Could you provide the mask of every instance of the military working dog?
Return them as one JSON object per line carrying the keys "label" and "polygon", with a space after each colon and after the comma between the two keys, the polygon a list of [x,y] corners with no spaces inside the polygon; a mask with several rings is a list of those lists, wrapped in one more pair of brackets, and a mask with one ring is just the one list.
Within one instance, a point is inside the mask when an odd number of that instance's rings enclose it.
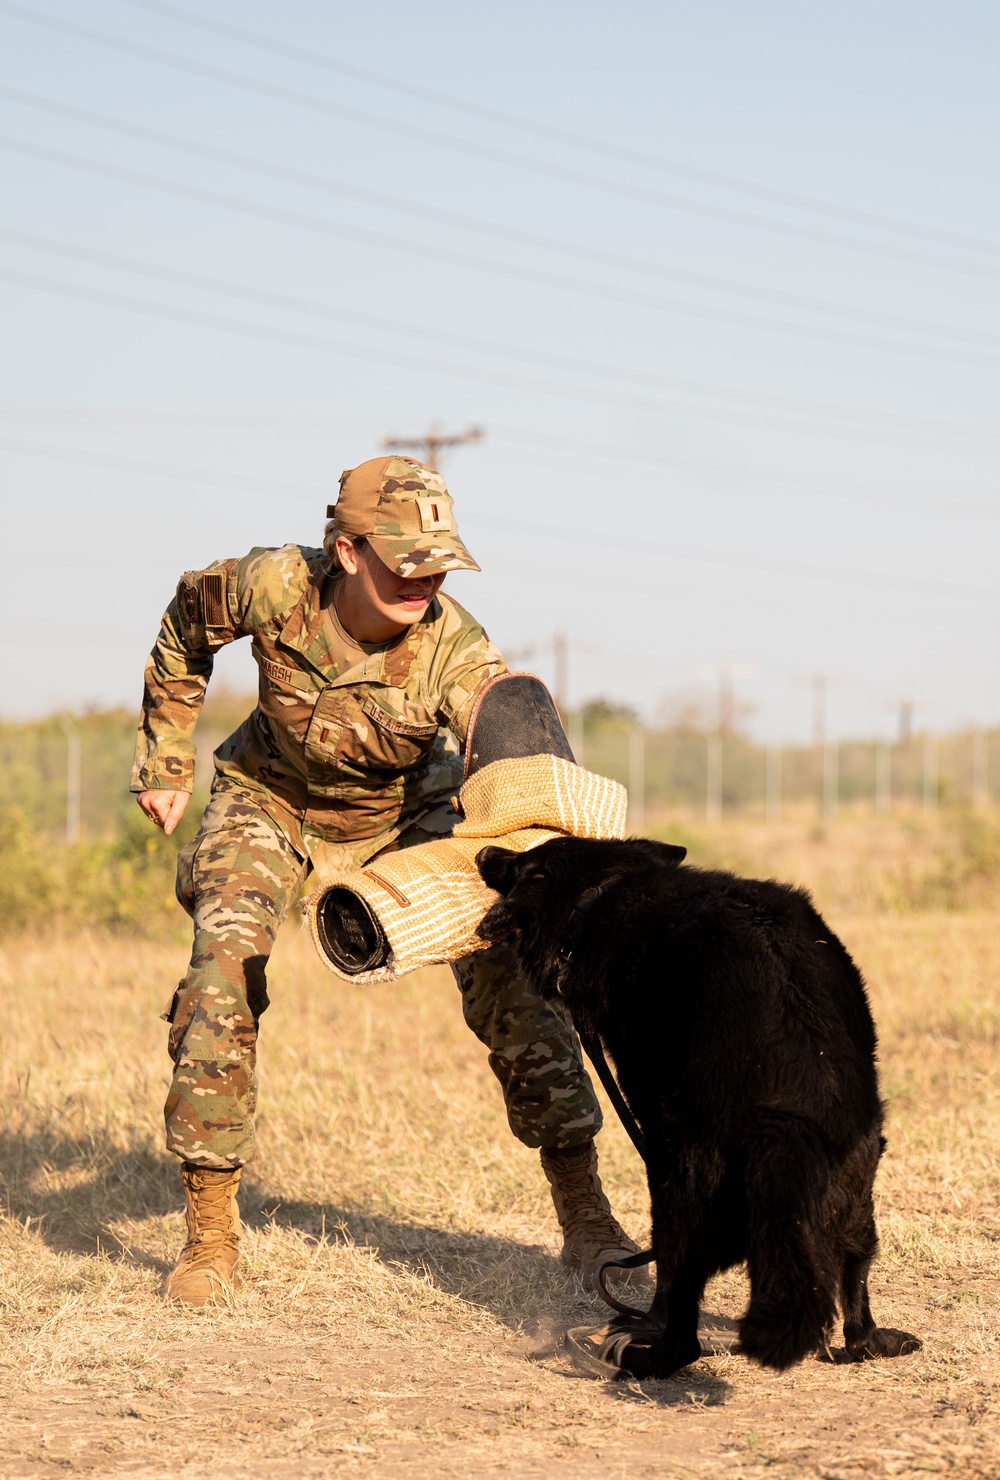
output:
{"label": "military working dog", "polygon": [[487,846],[477,857],[483,880],[502,896],[478,927],[485,940],[511,939],[532,985],[546,995],[561,994],[583,1038],[603,1040],[645,1144],[657,1277],[654,1302],[645,1324],[626,1319],[589,1335],[598,1365],[627,1375],[664,1377],[699,1358],[698,1309],[706,1282],[713,1275],[746,1259],[752,1295],[739,1326],[739,1351],[765,1366],[782,1370],[828,1343],[839,1303],[847,1352],[855,1359],[898,1356],[921,1346],[909,1333],[875,1326],[866,1281],[877,1246],[871,1187],[885,1142],[875,1057],[876,1034],[862,977],[848,952],[800,889],[681,865],[686,850],[646,839],[604,842],[559,837],[522,854]]}

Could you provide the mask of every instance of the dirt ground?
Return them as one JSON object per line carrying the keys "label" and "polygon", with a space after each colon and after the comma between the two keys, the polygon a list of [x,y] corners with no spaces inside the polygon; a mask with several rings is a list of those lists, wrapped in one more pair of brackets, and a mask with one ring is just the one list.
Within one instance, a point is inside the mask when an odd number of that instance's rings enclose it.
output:
{"label": "dirt ground", "polygon": [[387,1337],[376,1328],[306,1325],[276,1316],[252,1336],[218,1317],[163,1334],[134,1378],[60,1387],[10,1403],[0,1446],[0,1474],[12,1477],[67,1472],[146,1476],[319,1476],[344,1472],[383,1475],[633,1476],[742,1475],[766,1471],[776,1476],[901,1476],[933,1474],[1000,1475],[1000,1427],[995,1400],[996,1356],[956,1362],[965,1334],[954,1311],[942,1318],[940,1292],[893,1289],[892,1312],[933,1339],[938,1358],[914,1358],[906,1374],[813,1360],[784,1377],[751,1375],[737,1356],[706,1359],[669,1381],[614,1386],[576,1377],[557,1356],[533,1361],[530,1344],[512,1334],[475,1339],[446,1318],[425,1325],[418,1338]]}
{"label": "dirt ground", "polygon": [[[166,1308],[157,1292],[182,1236],[177,1170],[159,1148],[158,1110],[167,1077],[158,1012],[183,964],[183,947],[89,936],[8,942],[0,954],[5,1014],[0,1030],[0,1171],[6,1212],[0,1219],[0,1476],[415,1476],[678,1476],[871,1477],[937,1474],[1000,1478],[1000,1224],[997,1204],[1000,917],[960,915],[837,919],[838,929],[866,968],[882,1033],[883,1082],[890,1102],[890,1148],[878,1184],[883,1253],[872,1284],[876,1315],[924,1337],[921,1353],[894,1361],[851,1364],[824,1355],[778,1376],[726,1351],[746,1294],[740,1272],[716,1280],[705,1298],[706,1358],[666,1382],[608,1384],[574,1375],[558,1347],[565,1327],[602,1319],[601,1309],[558,1264],[555,1224],[535,1155],[511,1141],[482,1051],[463,1026],[451,979],[437,971],[377,991],[346,991],[322,970],[293,926],[279,944],[270,982],[274,1005],[263,1023],[261,1149],[240,1197],[247,1224],[244,1282],[230,1309],[202,1314]],[[648,1205],[637,1160],[616,1124],[600,1137],[608,1190],[623,1219],[641,1238]]]}

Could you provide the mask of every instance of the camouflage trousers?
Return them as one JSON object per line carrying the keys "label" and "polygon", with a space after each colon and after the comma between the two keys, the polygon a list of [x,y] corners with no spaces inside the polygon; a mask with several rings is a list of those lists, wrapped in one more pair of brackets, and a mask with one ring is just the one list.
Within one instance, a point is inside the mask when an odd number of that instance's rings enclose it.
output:
{"label": "camouflage trousers", "polygon": [[[259,1019],[269,1004],[265,971],[276,933],[311,864],[273,820],[252,802],[230,794],[218,794],[207,807],[199,833],[179,854],[176,894],[194,921],[194,944],[188,972],[178,986],[167,1013],[173,1078],[164,1110],[168,1149],[188,1162],[214,1169],[238,1168],[253,1158],[256,1090],[256,1047]],[[581,1058],[577,1037],[560,1004],[541,1001],[524,980],[509,948],[501,944],[463,958],[454,968],[468,1026],[489,1050],[489,1063],[502,1087],[510,1128],[529,1147],[568,1148],[589,1141],[601,1127],[601,1111]],[[422,841],[417,828],[411,841]]]}

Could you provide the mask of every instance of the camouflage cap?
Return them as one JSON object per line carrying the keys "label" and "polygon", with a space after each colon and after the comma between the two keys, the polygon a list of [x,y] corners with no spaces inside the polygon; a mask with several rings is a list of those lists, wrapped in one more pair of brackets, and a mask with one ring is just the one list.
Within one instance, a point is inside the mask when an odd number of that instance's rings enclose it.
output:
{"label": "camouflage cap", "polygon": [[415,459],[394,455],[369,460],[341,474],[339,502],[328,509],[328,518],[333,518],[337,532],[351,538],[365,536],[381,561],[399,577],[412,578],[458,569],[480,570],[459,537],[453,510],[453,501],[440,474]]}

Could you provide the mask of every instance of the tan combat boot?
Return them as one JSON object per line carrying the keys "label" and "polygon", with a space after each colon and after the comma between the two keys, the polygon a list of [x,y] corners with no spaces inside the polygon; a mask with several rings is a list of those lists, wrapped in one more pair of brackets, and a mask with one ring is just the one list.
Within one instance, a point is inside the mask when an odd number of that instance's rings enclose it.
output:
{"label": "tan combat boot", "polygon": [[[583,1145],[564,1150],[541,1149],[541,1165],[550,1186],[556,1213],[565,1240],[560,1258],[568,1267],[577,1271],[589,1282],[593,1281],[600,1265],[610,1259],[618,1259],[639,1252],[638,1246],[624,1231],[613,1215],[599,1178],[596,1145],[591,1141]],[[650,1279],[645,1267],[630,1271],[610,1272],[613,1283],[626,1283],[632,1288],[650,1285]]]}
{"label": "tan combat boot", "polygon": [[225,1304],[233,1289],[235,1269],[238,1261],[241,1226],[237,1202],[241,1170],[217,1171],[182,1163],[182,1177],[186,1198],[187,1241],[166,1283],[164,1294],[168,1300],[196,1307]]}

